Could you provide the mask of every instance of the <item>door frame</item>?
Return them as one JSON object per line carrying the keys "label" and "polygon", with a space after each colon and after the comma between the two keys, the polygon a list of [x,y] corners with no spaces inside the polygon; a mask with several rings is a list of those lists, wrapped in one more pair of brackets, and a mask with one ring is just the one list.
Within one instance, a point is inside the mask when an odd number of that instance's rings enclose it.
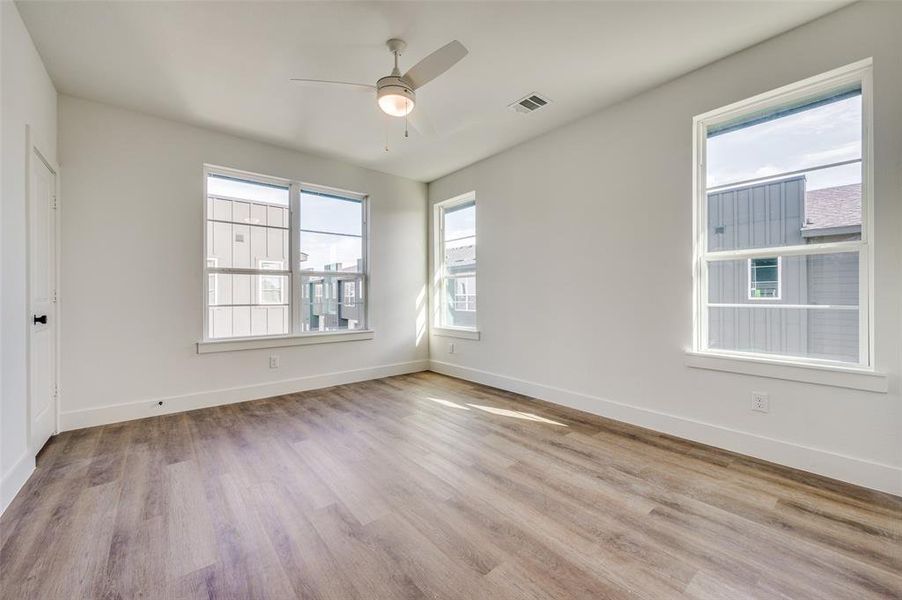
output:
{"label": "door frame", "polygon": [[[26,145],[25,226],[26,242],[25,252],[26,260],[26,319],[31,313],[31,276],[32,258],[31,207],[33,190],[32,179],[37,160],[41,161],[54,175],[55,212],[54,225],[54,254],[52,258],[54,266],[54,284],[56,297],[55,306],[55,318],[52,327],[54,339],[54,362],[53,375],[55,379],[55,391],[52,406],[54,413],[54,435],[60,433],[60,317],[61,311],[60,274],[60,170],[55,161],[51,160],[34,139],[30,125],[26,123]],[[28,326],[26,340],[26,436],[28,448],[35,454],[42,448],[32,448],[32,401],[31,394],[32,366],[31,362],[33,328]]]}

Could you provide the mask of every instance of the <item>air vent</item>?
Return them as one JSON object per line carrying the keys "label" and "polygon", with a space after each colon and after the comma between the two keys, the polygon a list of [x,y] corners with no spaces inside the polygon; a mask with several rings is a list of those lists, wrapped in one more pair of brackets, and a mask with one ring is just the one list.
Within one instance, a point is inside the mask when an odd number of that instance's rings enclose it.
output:
{"label": "air vent", "polygon": [[537,93],[533,93],[510,105],[508,107],[522,113],[530,113],[540,109],[548,105],[551,101],[546,97],[542,96]]}

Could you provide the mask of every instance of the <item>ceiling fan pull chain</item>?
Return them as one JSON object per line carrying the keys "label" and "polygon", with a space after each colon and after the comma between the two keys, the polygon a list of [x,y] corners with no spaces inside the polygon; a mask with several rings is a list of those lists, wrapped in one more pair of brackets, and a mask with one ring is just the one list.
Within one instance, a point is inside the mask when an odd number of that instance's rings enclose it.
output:
{"label": "ceiling fan pull chain", "polygon": [[384,148],[385,152],[389,152],[389,119],[388,115],[383,115],[384,128],[385,140],[385,144]]}

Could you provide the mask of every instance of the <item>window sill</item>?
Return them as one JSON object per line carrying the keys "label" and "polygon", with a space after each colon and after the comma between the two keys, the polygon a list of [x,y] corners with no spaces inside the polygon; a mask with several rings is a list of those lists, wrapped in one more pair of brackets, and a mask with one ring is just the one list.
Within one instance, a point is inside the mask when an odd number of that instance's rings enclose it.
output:
{"label": "window sill", "polygon": [[741,356],[723,353],[686,351],[685,363],[688,367],[728,372],[829,386],[883,393],[888,392],[888,379],[886,375],[866,368],[824,364],[807,364],[753,356]]}
{"label": "window sill", "polygon": [[309,345],[327,343],[355,341],[373,339],[374,335],[374,330],[351,330],[343,331],[313,333],[291,336],[262,337],[252,338],[240,338],[217,340],[212,340],[197,342],[197,354],[245,350],[260,349]]}
{"label": "window sill", "polygon": [[433,335],[473,340],[480,340],[481,334],[479,330],[474,329],[439,327],[433,327],[431,331]]}

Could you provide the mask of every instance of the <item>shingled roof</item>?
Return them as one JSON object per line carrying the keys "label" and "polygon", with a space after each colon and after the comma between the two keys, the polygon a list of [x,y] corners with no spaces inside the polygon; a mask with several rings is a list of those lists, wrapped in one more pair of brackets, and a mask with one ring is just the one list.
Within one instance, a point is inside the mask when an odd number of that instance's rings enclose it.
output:
{"label": "shingled roof", "polygon": [[801,230],[809,236],[814,232],[820,230],[834,230],[840,228],[861,227],[861,183],[846,185],[808,191],[805,195],[805,222]]}

